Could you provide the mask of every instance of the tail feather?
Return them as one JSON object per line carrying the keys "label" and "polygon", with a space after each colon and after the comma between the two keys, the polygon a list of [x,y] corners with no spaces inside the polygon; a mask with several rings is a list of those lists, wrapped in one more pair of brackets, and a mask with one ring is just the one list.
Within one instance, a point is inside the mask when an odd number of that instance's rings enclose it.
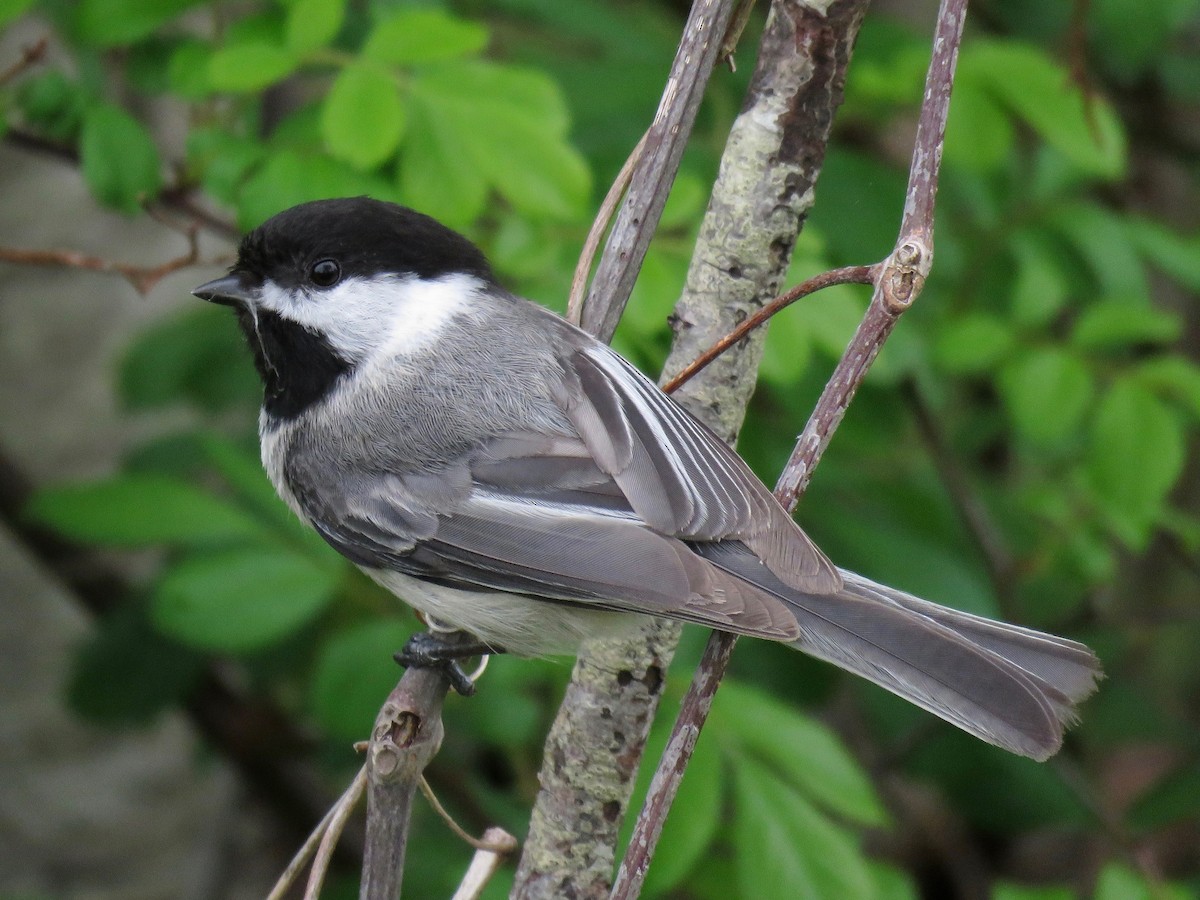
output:
{"label": "tail feather", "polygon": [[1064,729],[1075,721],[1075,704],[1093,691],[1100,667],[1091,652],[1081,644],[941,607],[874,583],[853,573],[843,572],[844,589],[836,595],[805,595],[785,585],[742,546],[731,541],[693,546],[695,551],[719,567],[779,598],[794,612],[802,636],[790,645],[874,682],[989,743],[1038,760],[1049,758],[1060,748]]}

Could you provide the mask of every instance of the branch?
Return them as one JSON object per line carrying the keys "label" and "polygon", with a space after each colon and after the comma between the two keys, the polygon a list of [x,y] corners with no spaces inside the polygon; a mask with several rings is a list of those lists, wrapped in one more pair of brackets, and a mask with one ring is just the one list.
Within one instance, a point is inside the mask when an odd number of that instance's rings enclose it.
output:
{"label": "branch", "polygon": [[379,710],[367,750],[368,798],[366,844],[363,862],[360,898],[364,900],[395,900],[400,893],[413,798],[418,790],[423,771],[440,747],[443,731],[440,715],[444,699],[451,684],[442,670],[427,668],[408,669]]}
{"label": "branch", "polygon": [[[530,829],[513,887],[513,898],[601,897],[608,894],[619,828],[627,806],[645,741],[680,630],[678,623],[650,619],[631,641],[589,641],[580,651],[567,692],[545,744],[538,797],[532,812]],[[659,219],[736,0],[697,0],[688,19],[658,110],[630,176],[629,188],[599,263],[582,317],[583,326],[604,339],[611,338]]]}
{"label": "branch", "polygon": [[38,63],[44,58],[49,42],[48,36],[43,36],[33,44],[24,46],[19,59],[6,69],[0,72],[0,87],[4,87]]}
{"label": "branch", "polygon": [[[942,0],[934,36],[933,49],[916,137],[904,214],[895,250],[877,270],[875,289],[868,311],[829,381],[781,477],[774,494],[789,512],[793,510],[823,452],[867,370],[898,318],[918,296],[931,265],[934,203],[953,76],[966,10],[966,0]],[[668,812],[721,678],[727,667],[737,637],[726,633],[712,634],[653,779],[612,895],[613,899],[637,897]],[[816,131],[803,134],[820,151],[828,137],[827,129],[823,137]],[[851,44],[855,32],[851,30],[844,36]]]}
{"label": "branch", "polygon": [[606,342],[612,337],[635,282],[667,198],[708,81],[715,64],[737,0],[696,0],[689,16],[660,104],[644,140],[645,144],[596,272],[581,320],[582,327]]}
{"label": "branch", "polygon": [[119,275],[124,278],[140,295],[145,296],[165,277],[187,267],[200,264],[196,225],[190,225],[184,232],[188,242],[188,250],[179,256],[156,266],[143,266],[118,262],[66,249],[29,250],[0,247],[0,261],[21,265],[43,266],[72,268]]}

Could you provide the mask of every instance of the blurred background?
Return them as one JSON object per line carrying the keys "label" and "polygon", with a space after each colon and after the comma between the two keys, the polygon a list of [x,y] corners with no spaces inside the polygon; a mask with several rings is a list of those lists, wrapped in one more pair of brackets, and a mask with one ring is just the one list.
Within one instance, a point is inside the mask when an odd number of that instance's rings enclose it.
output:
{"label": "blurred background", "polygon": [[[230,263],[237,234],[300,200],[363,193],[412,205],[462,230],[484,247],[505,284],[560,311],[593,209],[654,112],[688,6],[684,2],[267,0],[0,0],[0,761],[0,898],[258,898],[359,765],[353,750],[397,676],[391,654],[417,626],[412,616],[290,519],[260,473],[255,435],[259,388],[232,317],[187,293]],[[781,897],[1178,898],[1200,896],[1200,349],[1200,0],[980,0],[971,7],[947,135],[933,272],[920,302],[901,322],[847,416],[799,510],[799,519],[836,562],[930,599],[1085,640],[1100,653],[1108,676],[1059,756],[1044,766],[1006,755],[835,669],[762,642],[741,642],[652,867],[646,895],[679,898]],[[862,28],[814,208],[797,246],[790,280],[884,257],[895,238],[935,9],[927,0],[876,3]],[[472,832],[494,823],[524,834],[544,738],[571,661],[494,659],[476,700],[449,698],[446,743],[427,775],[444,802]],[[655,376],[723,142],[746,88],[766,5],[758,5],[733,71],[716,72],[661,227],[616,340],[619,349]],[[840,286],[804,301],[775,319],[739,450],[771,484],[867,301],[865,290]],[[405,881],[411,896],[450,896],[471,852],[421,808]],[[706,635],[688,629],[651,745],[659,745]],[[327,896],[356,896],[358,835],[351,828]],[[488,889],[504,897],[510,870]]]}

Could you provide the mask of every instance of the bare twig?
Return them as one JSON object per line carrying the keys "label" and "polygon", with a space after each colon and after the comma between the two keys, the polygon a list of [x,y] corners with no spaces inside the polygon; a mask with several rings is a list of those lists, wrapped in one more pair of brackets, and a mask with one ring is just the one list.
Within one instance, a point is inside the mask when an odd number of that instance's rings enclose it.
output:
{"label": "bare twig", "polygon": [[367,752],[368,792],[367,828],[360,897],[364,900],[394,900],[400,893],[413,798],[424,770],[439,748],[442,740],[441,708],[450,683],[443,671],[429,668],[411,668],[405,673],[382,706],[376,720]]}
{"label": "bare twig", "polygon": [[602,238],[630,182],[633,171],[640,159],[650,132],[646,132],[639,140],[625,161],[605,196],[589,230],[573,275],[565,317],[574,324],[579,324],[581,320],[588,277]]}
{"label": "bare twig", "polygon": [[[966,0],[942,0],[933,42],[933,49],[916,136],[905,209],[896,248],[886,261],[877,268],[874,295],[863,320],[822,395],[800,438],[775,490],[776,497],[790,512],[795,506],[823,452],[867,370],[896,321],[918,296],[932,261],[933,212],[949,98],[966,9]],[[737,637],[726,633],[713,633],[682,705],[666,749],[657,769],[612,893],[613,900],[637,897],[666,816],[731,655]],[[828,136],[808,135],[810,139]]]}
{"label": "bare twig", "polygon": [[146,296],[164,277],[187,267],[200,264],[196,227],[192,225],[183,230],[188,242],[188,250],[179,256],[159,265],[150,267],[119,262],[66,249],[30,250],[0,247],[0,261],[22,265],[74,268],[122,276],[139,294]]}
{"label": "bare twig", "polygon": [[639,272],[649,244],[658,223],[708,81],[737,0],[695,0],[660,103],[645,139],[645,146],[597,269],[581,319],[582,327],[606,341],[611,339]]}
{"label": "bare twig", "polygon": [[[504,855],[516,848],[516,840],[501,828],[493,827],[485,831],[481,847],[476,853],[460,885],[451,900],[477,900],[503,860]],[[507,850],[488,850],[486,846],[501,847],[511,842],[511,847]]]}
{"label": "bare twig", "polygon": [[[366,784],[366,770],[364,765],[351,783],[310,834],[308,838],[297,852],[268,895],[267,900],[282,900],[302,870],[319,846],[323,847],[329,832],[335,831],[334,843],[342,831],[349,813],[360,799]],[[322,875],[327,868],[332,853],[332,845],[321,863]],[[314,862],[314,871],[318,865]]]}
{"label": "bare twig", "polygon": [[662,388],[667,393],[673,392],[691,379],[732,346],[792,303],[826,287],[842,284],[874,284],[878,266],[851,266],[826,271],[810,278],[772,300],[715,343],[664,384]]}
{"label": "bare twig", "polygon": [[478,851],[502,855],[513,852],[519,846],[516,838],[501,828],[489,828],[482,839],[475,838],[463,829],[443,806],[425,778],[421,777],[418,783],[423,794],[434,810],[455,835]]}
{"label": "bare twig", "polygon": [[0,87],[7,85],[42,60],[49,45],[49,36],[43,36],[33,44],[22,47],[20,58],[6,69],[0,72]]}

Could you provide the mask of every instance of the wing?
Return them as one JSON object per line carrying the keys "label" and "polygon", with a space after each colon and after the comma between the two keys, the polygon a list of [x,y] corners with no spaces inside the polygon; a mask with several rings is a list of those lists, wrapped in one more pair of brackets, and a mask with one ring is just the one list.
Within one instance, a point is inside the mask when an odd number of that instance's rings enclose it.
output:
{"label": "wing", "polygon": [[782,582],[802,592],[834,594],[843,586],[836,568],[809,539],[734,451],[610,348],[574,332],[572,346],[563,356],[564,380],[557,399],[601,470],[611,476],[634,510],[653,530],[689,541],[706,542],[730,539],[745,543]]}
{"label": "wing", "polygon": [[794,617],[779,600],[696,556],[684,542],[648,528],[611,477],[598,468],[582,440],[519,433],[500,437],[433,474],[350,474],[322,497],[298,497],[312,524],[337,550],[361,566],[394,570],[451,587],[525,594],[548,600],[585,604],[598,608],[656,614],[777,640],[793,640],[799,635]]}

